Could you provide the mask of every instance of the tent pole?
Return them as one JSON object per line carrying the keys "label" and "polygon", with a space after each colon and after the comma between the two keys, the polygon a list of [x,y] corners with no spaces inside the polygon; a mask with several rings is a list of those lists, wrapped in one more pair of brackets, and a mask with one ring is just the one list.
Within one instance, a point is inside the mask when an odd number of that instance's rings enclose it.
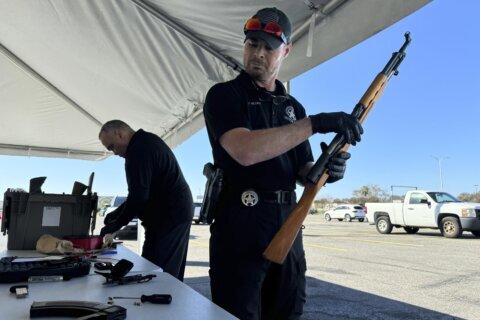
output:
{"label": "tent pole", "polygon": [[243,69],[243,66],[233,58],[223,55],[212,45],[196,37],[195,33],[187,28],[174,21],[167,15],[151,5],[146,2],[142,0],[130,0],[135,4],[141,8],[148,12],[161,21],[170,27],[177,32],[178,32],[197,45],[214,56],[215,57],[226,64],[234,70],[239,71]]}
{"label": "tent pole", "polygon": [[66,103],[76,109],[94,123],[100,127],[103,126],[101,122],[70,98],[37,72],[24,62],[22,60],[0,43],[0,52],[4,54],[8,58],[18,67],[21,69],[34,79],[63,99]]}
{"label": "tent pole", "polygon": [[[310,1],[304,1],[310,3],[309,8],[312,11],[316,11],[317,13],[315,20],[315,25],[316,25],[323,21],[330,14],[337,9],[346,2],[349,0],[331,0],[327,3],[321,8],[317,5]],[[297,42],[298,40],[302,38],[304,34],[308,31],[310,23],[311,23],[311,19],[305,19],[302,25],[301,25],[294,30],[291,37],[293,43]]]}
{"label": "tent pole", "polygon": [[203,104],[199,104],[196,108],[187,118],[183,119],[177,123],[174,127],[171,128],[167,131],[160,137],[164,140],[165,140],[182,128],[184,125],[195,120],[197,117],[202,115],[203,113]]}

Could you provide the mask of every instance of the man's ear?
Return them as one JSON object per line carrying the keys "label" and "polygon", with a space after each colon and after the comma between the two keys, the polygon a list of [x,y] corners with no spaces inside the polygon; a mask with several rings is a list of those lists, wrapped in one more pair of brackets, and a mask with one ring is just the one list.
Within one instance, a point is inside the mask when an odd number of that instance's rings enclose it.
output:
{"label": "man's ear", "polygon": [[286,45],[285,44],[284,51],[284,59],[288,57],[289,54],[292,47],[292,44],[290,43]]}

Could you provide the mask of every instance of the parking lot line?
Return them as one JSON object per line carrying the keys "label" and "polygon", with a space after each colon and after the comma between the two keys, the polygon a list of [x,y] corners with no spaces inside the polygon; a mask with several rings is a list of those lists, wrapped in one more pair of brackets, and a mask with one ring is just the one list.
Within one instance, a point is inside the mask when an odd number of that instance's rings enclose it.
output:
{"label": "parking lot line", "polygon": [[334,238],[337,239],[344,240],[359,241],[364,242],[375,243],[391,245],[405,246],[418,247],[424,247],[424,245],[422,244],[415,244],[399,242],[383,241],[378,240],[374,240],[355,238]]}
{"label": "parking lot line", "polygon": [[[349,250],[346,249],[333,247],[325,246],[318,245],[310,243],[304,243],[304,246],[311,247],[319,248],[328,250],[341,251],[345,252]],[[208,247],[209,245],[208,243],[194,240],[190,240],[189,242],[194,245],[200,246],[203,247]]]}
{"label": "parking lot line", "polygon": [[194,240],[190,240],[189,243],[199,246],[204,247],[209,247],[209,243],[207,242],[203,242]]}
{"label": "parking lot line", "polygon": [[310,243],[305,243],[304,241],[304,247],[311,247],[323,249],[327,250],[338,251],[347,252],[348,250],[343,248],[339,248],[326,246],[323,246]]}
{"label": "parking lot line", "polygon": [[[364,231],[357,230],[353,231],[341,230],[343,231],[335,231],[341,228],[325,228],[325,224],[318,224],[314,226],[309,226],[303,230],[303,233],[307,233],[310,231],[317,231],[321,229],[322,233],[329,234],[334,234],[339,233],[337,234],[345,233],[366,234],[379,234],[375,229]],[[352,229],[356,226],[352,225]]]}
{"label": "parking lot line", "polygon": [[[373,232],[347,232],[349,231],[341,232],[328,231],[326,232],[322,231],[318,234],[327,236],[332,235],[365,235],[372,236],[370,235],[377,236],[381,236],[380,234]],[[308,235],[310,233],[304,232],[304,235]],[[316,229],[319,230],[321,229]]]}

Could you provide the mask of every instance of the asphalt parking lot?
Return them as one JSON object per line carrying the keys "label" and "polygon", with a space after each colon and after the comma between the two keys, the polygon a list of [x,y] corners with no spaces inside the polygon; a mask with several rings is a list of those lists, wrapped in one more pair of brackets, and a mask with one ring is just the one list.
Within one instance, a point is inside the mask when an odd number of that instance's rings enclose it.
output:
{"label": "asphalt parking lot", "polygon": [[[394,229],[391,235],[380,235],[373,226],[365,222],[342,222],[334,221],[326,222],[321,215],[309,215],[305,221],[304,240],[307,257],[307,301],[302,319],[306,320],[323,319],[480,319],[480,238],[475,238],[467,231],[461,239],[447,239],[442,237],[438,230],[425,229],[414,235],[407,234],[401,229]],[[185,283],[209,298],[208,253],[209,225],[192,225],[185,278]],[[134,250],[138,247],[136,241],[124,241],[125,245]],[[0,236],[0,250],[6,249],[6,236]],[[101,217],[97,223],[97,230],[103,225]]]}
{"label": "asphalt parking lot", "polygon": [[[304,238],[308,269],[307,274],[307,301],[302,319],[473,319],[480,319],[480,238],[475,238],[467,231],[461,239],[444,239],[438,230],[422,229],[418,234],[412,235],[407,234],[401,229],[394,229],[391,235],[382,235],[377,232],[374,225],[363,222],[342,222],[334,221],[326,222],[321,215],[309,215],[305,221]],[[205,225],[192,225],[189,251],[185,278],[185,282],[199,292],[209,297],[208,268],[208,249],[209,227]]]}

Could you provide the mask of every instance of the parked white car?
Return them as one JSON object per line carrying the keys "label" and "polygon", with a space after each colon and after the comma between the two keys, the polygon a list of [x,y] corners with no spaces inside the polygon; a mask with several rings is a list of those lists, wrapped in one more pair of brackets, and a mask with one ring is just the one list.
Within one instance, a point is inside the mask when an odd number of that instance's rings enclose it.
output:
{"label": "parked white car", "polygon": [[125,196],[114,196],[112,199],[110,204],[105,206],[104,212],[103,215],[106,215],[114,211],[115,210],[126,201],[127,197]]}
{"label": "parked white car", "polygon": [[340,221],[344,221],[349,222],[355,219],[359,221],[359,222],[363,222],[365,218],[365,212],[363,207],[359,205],[341,204],[332,210],[326,211],[324,215],[326,221],[330,221],[333,219],[337,219]]}
{"label": "parked white car", "polygon": [[200,214],[202,203],[196,202],[194,202],[194,211],[193,220],[195,224],[200,224],[200,222],[202,222],[200,215]]}

